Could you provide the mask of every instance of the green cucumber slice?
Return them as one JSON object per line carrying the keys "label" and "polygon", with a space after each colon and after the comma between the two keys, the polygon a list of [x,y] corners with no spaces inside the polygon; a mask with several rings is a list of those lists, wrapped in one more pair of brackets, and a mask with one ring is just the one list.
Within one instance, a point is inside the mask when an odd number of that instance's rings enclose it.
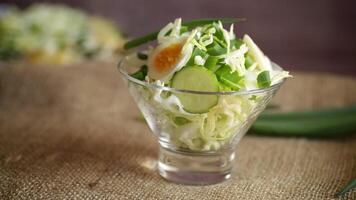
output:
{"label": "green cucumber slice", "polygon": [[[198,91],[215,92],[219,92],[219,83],[214,73],[210,71],[204,67],[200,66],[193,66],[191,67],[186,67],[181,70],[175,74],[172,80],[172,87],[177,89]],[[204,113],[208,112],[211,107],[215,106],[218,102],[218,95],[205,95],[199,94],[181,93],[177,93],[176,95],[182,103],[184,110],[191,113]]]}

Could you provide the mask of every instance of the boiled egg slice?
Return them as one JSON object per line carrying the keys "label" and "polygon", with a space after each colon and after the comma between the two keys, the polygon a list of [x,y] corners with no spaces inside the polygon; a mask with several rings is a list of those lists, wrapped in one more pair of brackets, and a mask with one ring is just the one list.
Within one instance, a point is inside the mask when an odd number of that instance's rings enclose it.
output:
{"label": "boiled egg slice", "polygon": [[186,44],[187,38],[183,37],[178,39],[172,39],[159,45],[150,53],[147,64],[148,64],[148,76],[153,79],[158,80],[165,81],[169,79],[174,73],[179,70],[187,63],[190,58],[192,54],[193,48],[193,44]]}

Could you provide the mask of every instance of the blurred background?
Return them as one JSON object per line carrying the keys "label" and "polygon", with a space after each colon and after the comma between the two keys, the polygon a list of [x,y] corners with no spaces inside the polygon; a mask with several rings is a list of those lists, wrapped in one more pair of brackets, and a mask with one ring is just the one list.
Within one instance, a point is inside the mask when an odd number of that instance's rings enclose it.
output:
{"label": "blurred background", "polygon": [[36,2],[46,2],[66,4],[86,11],[91,14],[103,16],[113,20],[128,37],[134,37],[158,29],[175,18],[181,17],[185,20],[197,18],[218,17],[243,17],[248,20],[237,25],[237,31],[240,36],[247,32],[267,55],[274,61],[289,70],[326,71],[356,76],[356,1],[347,0],[343,1],[330,0],[296,1],[275,0],[271,1],[231,0],[194,0],[157,0],[153,1],[141,0],[131,0],[127,1],[119,0],[73,0],[51,1],[19,0],[5,0],[1,3],[14,4],[22,9]]}
{"label": "blurred background", "polygon": [[237,34],[249,33],[271,59],[290,70],[303,70],[326,71],[356,75],[356,1],[339,1],[333,0],[295,1],[275,0],[271,1],[229,0],[220,1],[212,0],[157,0],[153,1],[139,0],[122,1],[124,0],[103,0],[99,1],[93,0],[73,0],[51,1],[19,0],[6,0],[2,3],[14,4],[23,8],[35,2],[47,2],[60,3],[83,9],[91,14],[103,16],[111,19],[120,26],[121,30],[129,36],[137,36],[158,29],[168,22],[177,17],[181,17],[185,20],[197,18],[216,17],[245,17],[247,21],[237,25]]}

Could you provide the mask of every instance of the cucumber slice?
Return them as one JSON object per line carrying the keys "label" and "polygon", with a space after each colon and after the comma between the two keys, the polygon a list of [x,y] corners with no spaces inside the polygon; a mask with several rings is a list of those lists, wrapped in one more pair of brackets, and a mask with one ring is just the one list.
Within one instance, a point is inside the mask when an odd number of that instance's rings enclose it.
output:
{"label": "cucumber slice", "polygon": [[[203,67],[199,66],[194,66],[190,67],[185,67],[180,71],[176,73],[172,80],[172,87],[178,89],[200,91],[215,92],[219,92],[219,83],[214,73]],[[178,97],[186,111],[192,113],[203,113],[208,112],[211,107],[215,106],[218,102],[218,95],[207,95],[195,94],[181,93],[177,93],[176,96]]]}

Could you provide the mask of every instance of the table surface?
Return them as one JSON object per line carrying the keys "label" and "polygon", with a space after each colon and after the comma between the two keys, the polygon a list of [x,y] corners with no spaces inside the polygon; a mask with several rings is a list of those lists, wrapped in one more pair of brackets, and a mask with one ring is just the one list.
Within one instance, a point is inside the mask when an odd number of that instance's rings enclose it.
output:
{"label": "table surface", "polygon": [[[67,67],[43,66],[1,66],[0,74],[0,199],[224,199],[329,199],[350,180],[356,177],[356,137],[340,139],[312,139],[245,136],[236,149],[237,157],[233,178],[220,184],[205,186],[184,186],[165,181],[156,173],[157,145],[154,137],[144,123],[138,119],[138,110],[113,64],[107,63],[93,63]],[[284,110],[350,105],[356,103],[356,80],[351,77],[344,77],[322,74],[294,72],[294,78],[286,82],[275,98],[274,103],[281,105]],[[343,199],[356,199],[356,191],[344,195]]]}

